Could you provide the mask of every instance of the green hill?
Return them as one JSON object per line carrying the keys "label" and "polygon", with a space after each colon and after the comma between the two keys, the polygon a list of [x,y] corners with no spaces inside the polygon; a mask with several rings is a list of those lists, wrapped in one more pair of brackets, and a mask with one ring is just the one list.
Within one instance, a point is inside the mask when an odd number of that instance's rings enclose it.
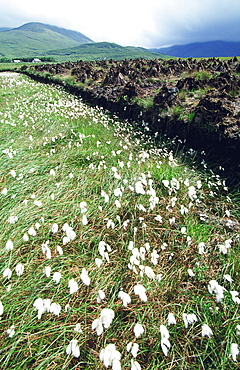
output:
{"label": "green hill", "polygon": [[61,61],[72,60],[70,61],[81,60],[87,61],[92,60],[97,60],[110,59],[119,60],[127,58],[131,59],[140,58],[150,59],[155,58],[166,58],[166,56],[162,54],[156,53],[146,49],[139,47],[128,46],[126,47],[114,43],[104,42],[95,42],[97,43],[84,44],[73,47],[60,50],[55,50],[46,52],[44,56],[52,56],[56,60]]}
{"label": "green hill", "polygon": [[89,43],[93,41],[79,32],[73,31],[58,27],[36,22],[31,22],[5,32],[0,32],[0,58],[18,58],[16,59],[27,57],[41,56],[49,50],[56,49],[70,48],[83,43]]}

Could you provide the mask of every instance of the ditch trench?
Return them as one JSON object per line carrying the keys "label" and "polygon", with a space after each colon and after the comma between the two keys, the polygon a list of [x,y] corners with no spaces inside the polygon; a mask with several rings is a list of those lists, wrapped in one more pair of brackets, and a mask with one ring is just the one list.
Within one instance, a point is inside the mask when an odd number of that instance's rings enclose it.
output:
{"label": "ditch trench", "polygon": [[[219,105],[219,115],[223,111],[224,116],[225,107],[219,103],[220,99],[203,99],[202,106],[196,107],[195,120],[190,122],[186,119],[180,119],[179,117],[169,114],[162,114],[162,112],[154,107],[146,109],[136,103],[132,103],[119,99],[118,101],[111,99],[104,95],[92,90],[77,86],[73,86],[65,82],[26,71],[20,71],[22,73],[39,82],[61,86],[68,92],[80,98],[89,105],[94,107],[99,106],[121,119],[136,123],[139,129],[150,135],[155,135],[157,131],[160,136],[164,135],[169,138],[178,138],[178,150],[182,148],[186,150],[191,148],[199,153],[203,151],[206,153],[205,159],[207,164],[217,173],[224,177],[229,187],[238,188],[240,183],[240,120],[236,123],[234,118],[228,118],[228,122],[236,131],[232,134],[223,134],[227,126],[224,122],[224,118],[218,125],[212,126],[206,125],[204,121],[208,114],[215,115]],[[240,118],[240,98],[234,100],[231,107],[235,115]]]}

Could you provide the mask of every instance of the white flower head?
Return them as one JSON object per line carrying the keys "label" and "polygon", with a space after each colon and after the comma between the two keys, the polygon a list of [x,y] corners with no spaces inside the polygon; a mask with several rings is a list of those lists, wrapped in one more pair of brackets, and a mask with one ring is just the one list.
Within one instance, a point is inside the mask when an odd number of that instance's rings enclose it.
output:
{"label": "white flower head", "polygon": [[18,221],[18,217],[16,216],[10,216],[8,219],[8,223],[13,224],[14,224]]}
{"label": "white flower head", "polygon": [[22,236],[23,241],[27,242],[29,239],[29,237],[27,233],[24,233],[23,238]]}
{"label": "white flower head", "polygon": [[100,359],[104,364],[104,365],[106,368],[110,366],[115,370],[120,370],[121,368],[120,362],[121,356],[120,352],[116,350],[116,348],[114,344],[108,344],[105,348],[100,351],[100,356],[99,354]]}
{"label": "white flower head", "polygon": [[211,329],[207,324],[203,324],[202,327],[202,337],[206,337],[204,336],[211,337],[209,336],[213,335],[213,333]]}
{"label": "white flower head", "polygon": [[134,357],[136,358],[137,357],[137,353],[139,349],[139,345],[136,343],[129,342],[127,345],[127,352],[130,352],[130,350],[133,356]]}
{"label": "white flower head", "polygon": [[146,290],[143,285],[139,284],[138,284],[134,286],[134,293],[139,296],[139,297],[142,301],[146,302],[147,300]]}
{"label": "white flower head", "polygon": [[189,323],[190,324],[194,324],[194,322],[197,322],[197,318],[195,314],[187,314],[183,313],[183,315],[182,315],[185,326],[185,328],[188,328]]}
{"label": "white flower head", "polygon": [[61,310],[61,306],[57,303],[53,302],[52,304],[51,302],[50,308],[50,312],[57,316],[59,316]]}
{"label": "white flower head", "polygon": [[141,366],[140,366],[139,362],[133,359],[131,359],[131,370],[141,370]]}
{"label": "white flower head", "polygon": [[6,268],[3,272],[3,277],[7,277],[5,278],[10,279],[12,275],[12,272],[10,268]]}
{"label": "white flower head", "polygon": [[240,298],[238,297],[239,293],[238,291],[230,291],[231,296],[234,303],[240,304]]}
{"label": "white flower head", "polygon": [[44,269],[44,272],[47,278],[48,277],[49,279],[51,272],[51,267],[50,266],[46,266]]}
{"label": "white flower head", "polygon": [[237,361],[237,357],[239,354],[238,344],[236,343],[231,343],[230,350],[230,355],[235,362]]}
{"label": "white flower head", "polygon": [[13,250],[13,246],[14,248],[12,240],[10,239],[6,242],[5,249],[8,251]]}
{"label": "white flower head", "polygon": [[195,274],[192,269],[188,269],[187,271],[189,276],[192,277],[196,276],[195,275]]}
{"label": "white flower head", "polygon": [[60,272],[54,272],[52,279],[54,280],[57,285],[60,281],[61,277],[62,276]]}
{"label": "white flower head", "polygon": [[206,252],[204,248],[205,248],[205,243],[204,242],[200,242],[198,245],[198,250],[199,254],[205,254]]}
{"label": "white flower head", "polygon": [[80,334],[82,333],[81,324],[79,323],[77,323],[74,329],[74,331]]}
{"label": "white flower head", "polygon": [[168,352],[171,346],[169,339],[169,334],[168,330],[165,325],[160,325],[161,341],[161,347],[163,352],[165,356],[168,356]]}
{"label": "white flower head", "polygon": [[1,317],[4,311],[4,308],[2,303],[0,300],[0,315]]}
{"label": "white flower head", "polygon": [[1,192],[2,195],[6,196],[8,191],[6,187],[4,188],[3,189]]}
{"label": "white flower head", "polygon": [[52,300],[48,299],[37,298],[34,302],[33,306],[38,310],[38,319],[40,320],[42,316],[42,314],[46,312],[50,312],[51,301]]}
{"label": "white flower head", "polygon": [[85,285],[89,286],[91,281],[88,275],[88,271],[84,268],[83,267],[82,272],[80,276],[81,279]]}
{"label": "white flower head", "polygon": [[144,332],[144,330],[143,326],[139,323],[135,324],[135,325],[133,330],[136,338],[140,337]]}
{"label": "white flower head", "polygon": [[208,286],[208,290],[210,294],[216,294],[216,300],[217,302],[221,302],[224,297],[224,292],[226,289],[220,285],[218,284],[216,280],[210,280]]}
{"label": "white flower head", "polygon": [[99,290],[98,292],[97,299],[97,303],[99,303],[105,298],[105,294],[103,290]]}
{"label": "white flower head", "polygon": [[126,306],[131,303],[131,299],[130,295],[121,290],[118,295],[118,299],[119,298],[122,300],[123,304],[124,307],[128,307]]}
{"label": "white flower head", "polygon": [[23,274],[24,270],[24,265],[22,263],[18,263],[15,268],[15,269],[17,276],[21,276]]}
{"label": "white flower head", "polygon": [[58,231],[58,224],[56,223],[54,223],[51,228],[51,232],[53,233],[57,233]]}
{"label": "white flower head", "polygon": [[70,294],[72,294],[78,291],[78,284],[74,279],[70,279],[68,283],[68,287],[70,288]]}
{"label": "white flower head", "polygon": [[31,236],[36,236],[36,232],[34,228],[32,227],[31,226],[28,230],[28,234]]}
{"label": "white flower head", "polygon": [[95,258],[95,262],[98,267],[100,267],[102,265],[103,261],[103,260],[99,258]]}
{"label": "white flower head", "polygon": [[101,311],[100,318],[102,323],[105,328],[109,328],[109,327],[111,324],[114,318],[115,314],[113,310],[111,309],[105,308]]}
{"label": "white flower head", "polygon": [[67,355],[71,355],[75,357],[76,358],[78,358],[80,355],[80,350],[78,344],[77,346],[78,341],[74,339],[73,340],[72,339],[66,349],[66,351]]}
{"label": "white flower head", "polygon": [[176,324],[176,320],[174,314],[173,313],[169,313],[168,316],[168,324],[171,325],[171,324],[174,325]]}
{"label": "white flower head", "polygon": [[88,223],[88,220],[86,215],[84,214],[83,213],[82,219],[82,223],[85,227]]}
{"label": "white flower head", "polygon": [[101,318],[99,318],[95,319],[92,323],[92,330],[94,330],[95,329],[98,336],[100,336],[103,332],[103,327],[102,323]]}
{"label": "white flower head", "polygon": [[8,329],[7,330],[6,332],[9,338],[12,338],[14,336],[15,332],[15,326],[14,325],[10,325],[12,326]]}

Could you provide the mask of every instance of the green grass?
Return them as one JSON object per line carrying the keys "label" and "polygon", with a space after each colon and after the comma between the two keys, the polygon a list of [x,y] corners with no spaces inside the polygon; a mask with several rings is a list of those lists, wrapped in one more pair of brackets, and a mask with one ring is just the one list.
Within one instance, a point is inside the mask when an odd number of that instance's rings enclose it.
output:
{"label": "green grass", "polygon": [[[121,354],[121,367],[130,370],[132,354],[125,349],[130,341],[139,343],[139,350],[136,359],[143,369],[199,369],[238,369],[240,364],[229,356],[231,343],[238,343],[239,305],[233,302],[230,291],[239,291],[239,250],[238,195],[228,193],[223,181],[208,171],[199,172],[172,155],[164,146],[157,148],[153,140],[134,129],[126,122],[121,122],[108,116],[100,108],[92,109],[59,88],[39,84],[19,74],[0,74],[0,161],[1,165],[0,194],[1,223],[0,298],[4,309],[0,323],[0,361],[2,369],[105,369],[99,358],[100,350],[112,343]],[[111,324],[98,336],[91,323],[99,317],[104,308],[112,309],[115,315]],[[33,305],[37,298],[48,299],[62,307],[59,315],[45,311],[38,320],[38,312]],[[222,302],[216,302],[216,295],[207,291],[210,280],[215,280],[226,289]],[[166,357],[161,348],[160,325],[167,325],[171,347]],[[77,340],[81,355],[77,358],[65,352],[72,338]],[[99,244],[102,240],[110,247],[101,266],[97,266],[95,259],[100,257]],[[142,301],[134,292],[135,284],[141,284],[146,288],[147,301]],[[197,321],[186,329],[182,317],[183,313],[197,315]],[[214,333],[210,338],[201,336],[201,325],[207,323]],[[65,244],[66,231],[61,230],[66,222],[76,234]],[[118,295],[121,289],[132,297],[126,308]],[[144,326],[144,333],[136,339],[132,328],[138,322]],[[228,239],[233,239],[227,254],[221,253],[218,247]],[[70,279],[77,281],[79,289],[71,295],[68,285]],[[89,285],[85,285],[80,276],[85,267],[91,280]],[[176,325],[169,325],[167,319],[170,312],[175,314]],[[20,262],[24,267],[23,275],[17,276],[15,269]],[[61,272],[59,284],[53,281],[53,272]],[[105,298],[97,303],[98,290],[104,290]],[[235,230],[225,225],[227,221],[236,222]],[[11,338],[7,333],[13,324],[16,331]],[[13,274],[9,279],[3,275],[8,267]],[[11,251],[5,247],[9,239],[14,243]],[[200,254],[199,245],[202,241],[206,253]],[[77,323],[81,324],[82,333],[74,331]],[[50,278],[44,272],[45,267],[51,267]],[[36,236],[29,235],[30,226],[36,230]],[[51,232],[54,223],[58,225],[57,233]],[[232,277],[233,283],[223,277],[228,274]],[[86,210],[81,211],[82,202],[86,202]],[[192,270],[195,275],[191,277],[187,269]],[[88,222],[82,223],[84,213]],[[60,255],[58,245],[64,251]],[[106,200],[103,191],[110,197]],[[28,241],[22,239],[28,234]],[[153,276],[147,275],[148,269]],[[138,257],[133,258],[134,251]]]}

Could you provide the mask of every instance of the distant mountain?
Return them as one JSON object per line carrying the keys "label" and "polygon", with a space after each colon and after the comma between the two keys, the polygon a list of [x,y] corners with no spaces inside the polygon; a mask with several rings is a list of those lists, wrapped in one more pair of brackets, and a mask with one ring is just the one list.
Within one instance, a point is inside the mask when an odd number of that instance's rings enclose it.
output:
{"label": "distant mountain", "polygon": [[0,57],[13,58],[21,58],[38,56],[49,50],[55,49],[70,48],[81,44],[94,42],[91,39],[79,32],[69,30],[46,24],[35,22],[31,22],[16,28],[2,32],[0,32]]}
{"label": "distant mountain", "polygon": [[0,27],[0,32],[8,31],[12,29],[11,28],[5,27]]}
{"label": "distant mountain", "polygon": [[240,56],[240,42],[213,41],[207,42],[201,42],[182,45],[174,45],[170,47],[150,49],[152,51],[161,53],[176,57],[181,57],[186,58],[191,57],[195,58],[202,57],[229,57]]}
{"label": "distant mountain", "polygon": [[93,43],[79,45],[75,47],[59,50],[54,50],[46,52],[44,56],[50,56],[59,61],[63,61],[70,60],[68,61],[82,60],[86,61],[93,60],[97,60],[110,59],[119,60],[127,58],[131,59],[142,58],[150,59],[159,58],[166,58],[166,56],[158,53],[156,53],[144,48],[130,46],[124,47],[120,45],[114,43],[104,42],[97,42]]}

